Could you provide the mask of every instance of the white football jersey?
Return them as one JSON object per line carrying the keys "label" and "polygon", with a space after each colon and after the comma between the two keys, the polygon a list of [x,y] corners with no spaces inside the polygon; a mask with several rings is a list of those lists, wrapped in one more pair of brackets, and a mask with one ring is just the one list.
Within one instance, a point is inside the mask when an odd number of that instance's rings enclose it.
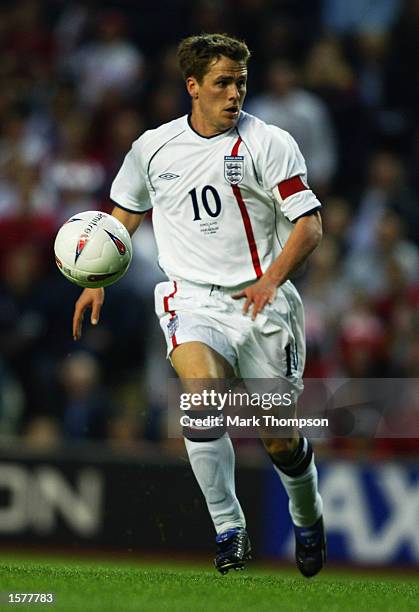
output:
{"label": "white football jersey", "polygon": [[237,125],[228,131],[212,137],[202,137],[191,127],[187,115],[145,133],[134,143],[112,185],[111,197],[121,208],[138,213],[153,209],[153,223],[159,254],[159,264],[171,280],[180,280],[231,287],[254,280],[263,274],[281,250],[293,226],[291,222],[321,205],[307,185],[305,163],[296,143],[288,133],[275,126],[269,125],[242,111]]}

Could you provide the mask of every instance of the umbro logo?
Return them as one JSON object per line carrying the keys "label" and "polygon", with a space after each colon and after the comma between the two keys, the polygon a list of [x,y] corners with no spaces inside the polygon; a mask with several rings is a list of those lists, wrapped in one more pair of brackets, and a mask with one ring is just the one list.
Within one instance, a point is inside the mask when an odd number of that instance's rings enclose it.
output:
{"label": "umbro logo", "polygon": [[176,178],[179,178],[179,175],[171,173],[164,173],[160,175],[159,174],[159,178],[161,178],[165,180],[172,180]]}

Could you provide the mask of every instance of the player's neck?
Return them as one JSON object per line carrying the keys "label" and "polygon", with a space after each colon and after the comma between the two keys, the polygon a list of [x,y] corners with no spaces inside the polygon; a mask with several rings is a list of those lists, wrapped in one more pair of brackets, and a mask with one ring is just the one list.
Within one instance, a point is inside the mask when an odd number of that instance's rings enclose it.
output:
{"label": "player's neck", "polygon": [[192,110],[192,112],[188,116],[188,121],[191,128],[199,135],[205,138],[210,138],[216,136],[225,132],[230,130],[218,130],[213,126],[206,121],[205,118],[200,115]]}

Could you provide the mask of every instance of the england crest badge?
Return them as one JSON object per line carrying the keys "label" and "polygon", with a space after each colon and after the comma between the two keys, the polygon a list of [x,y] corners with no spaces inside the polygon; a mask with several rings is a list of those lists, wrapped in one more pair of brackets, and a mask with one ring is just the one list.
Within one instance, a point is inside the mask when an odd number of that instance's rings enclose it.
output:
{"label": "england crest badge", "polygon": [[168,333],[169,337],[171,338],[175,335],[177,330],[179,326],[179,321],[178,316],[176,313],[169,321],[167,325]]}
{"label": "england crest badge", "polygon": [[244,175],[244,156],[224,156],[224,174],[226,181],[232,185],[236,185],[242,182]]}

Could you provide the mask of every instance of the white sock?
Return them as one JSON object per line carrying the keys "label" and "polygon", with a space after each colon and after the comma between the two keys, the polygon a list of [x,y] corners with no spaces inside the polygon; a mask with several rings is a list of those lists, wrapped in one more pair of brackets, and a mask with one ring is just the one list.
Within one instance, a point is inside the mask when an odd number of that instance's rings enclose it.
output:
{"label": "white sock", "polygon": [[323,507],[322,499],[318,491],[318,483],[317,470],[315,465],[313,456],[306,470],[300,476],[288,476],[274,465],[274,468],[278,474],[289,498],[289,510],[293,523],[300,527],[308,527],[313,525],[319,518],[322,515]]}
{"label": "white sock", "polygon": [[228,434],[224,434],[220,439],[210,441],[196,442],[185,438],[185,444],[192,469],[204,495],[217,535],[226,531],[231,528],[242,527],[246,525],[244,515],[236,495],[234,474],[235,460],[234,449]]}

